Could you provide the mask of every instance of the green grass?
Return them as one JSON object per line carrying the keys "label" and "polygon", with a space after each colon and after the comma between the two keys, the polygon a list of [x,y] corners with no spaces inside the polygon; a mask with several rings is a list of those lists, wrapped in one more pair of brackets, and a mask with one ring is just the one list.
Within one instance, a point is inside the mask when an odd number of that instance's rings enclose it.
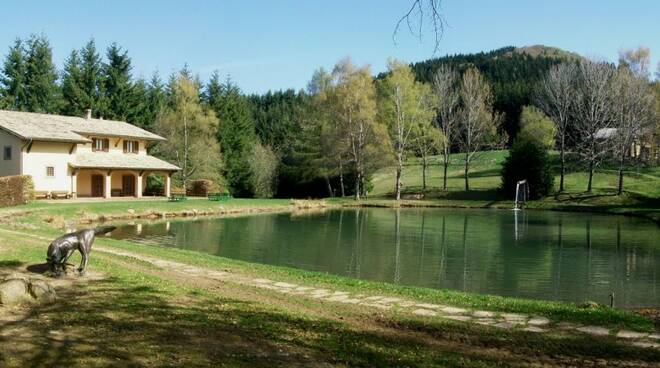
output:
{"label": "green grass", "polygon": [[[625,361],[640,365],[652,364],[660,359],[660,352],[652,349],[640,349],[619,343],[613,337],[597,338],[576,334],[535,334],[522,331],[508,331],[442,320],[432,320],[391,312],[366,312],[358,306],[321,303],[317,301],[229,283],[208,285],[167,273],[142,260],[94,251],[90,266],[93,271],[102,272],[107,278],[82,283],[63,294],[55,305],[34,307],[20,320],[0,325],[0,365],[5,366],[227,366],[313,366],[325,364],[355,366],[452,366],[487,367],[525,364],[568,365],[583,362]],[[192,265],[299,284],[371,295],[387,295],[422,301],[496,311],[543,315],[555,320],[650,332],[654,327],[650,320],[627,311],[605,307],[585,308],[569,303],[520,299],[379,283],[295,269],[249,263],[180,249],[139,245],[128,241],[99,238],[97,245]],[[24,206],[0,209],[0,227],[11,231],[0,231],[0,273],[43,262],[47,242],[27,235],[42,236],[49,239],[61,234],[62,223],[83,216],[127,214],[130,208],[134,214],[193,211],[251,211],[292,209],[290,200],[232,200],[222,203],[194,199],[185,202],[147,201],[56,203],[35,202]],[[472,198],[469,193],[460,199],[432,200],[431,204],[490,203],[488,198]]]}
{"label": "green grass", "polygon": [[[646,167],[632,168],[624,174],[624,194],[616,195],[618,172],[613,168],[603,164],[595,173],[592,193],[586,193],[588,175],[577,163],[569,162],[565,179],[565,191],[528,204],[528,208],[556,210],[589,211],[643,216],[660,223],[660,167]],[[500,171],[508,151],[487,151],[478,154],[473,161],[470,171],[470,191],[464,191],[462,154],[451,154],[448,176],[448,191],[442,191],[443,171],[441,156],[433,157],[427,172],[427,193],[424,201],[402,201],[403,205],[462,207],[483,207],[510,208],[513,204],[512,199],[504,197],[499,191],[501,180]],[[370,205],[389,206],[394,205],[391,201],[395,181],[394,177],[395,171],[393,167],[387,167],[376,172],[372,177],[373,189],[364,204]],[[422,169],[418,159],[410,159],[404,169],[402,177],[404,192],[420,192],[422,188]],[[557,152],[551,152],[555,170],[559,172]],[[559,175],[555,179],[555,191],[559,190]]]}

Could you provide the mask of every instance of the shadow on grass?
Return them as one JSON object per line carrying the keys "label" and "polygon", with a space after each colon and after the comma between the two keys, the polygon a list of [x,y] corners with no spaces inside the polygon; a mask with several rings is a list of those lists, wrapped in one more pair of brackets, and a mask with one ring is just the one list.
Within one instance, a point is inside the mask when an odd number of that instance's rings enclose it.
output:
{"label": "shadow on grass", "polygon": [[19,318],[0,318],[0,366],[131,366],[140,367],[163,366],[183,367],[198,366],[248,366],[252,367],[342,365],[358,366],[494,366],[536,362],[539,357],[554,362],[570,357],[626,360],[652,362],[660,358],[660,352],[622,347],[608,340],[580,338],[555,338],[516,332],[511,333],[462,324],[446,323],[423,324],[417,321],[394,322],[390,319],[376,319],[375,326],[366,321],[351,325],[318,318],[300,317],[259,304],[225,297],[211,297],[195,292],[184,295],[173,295],[151,286],[116,278],[108,278],[77,285],[62,293],[56,304],[35,307]]}

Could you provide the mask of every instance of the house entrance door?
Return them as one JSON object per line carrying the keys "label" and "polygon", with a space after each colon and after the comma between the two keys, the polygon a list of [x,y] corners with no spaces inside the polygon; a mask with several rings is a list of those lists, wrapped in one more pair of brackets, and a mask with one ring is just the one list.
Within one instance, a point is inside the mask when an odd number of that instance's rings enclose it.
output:
{"label": "house entrance door", "polygon": [[122,178],[122,196],[135,196],[135,176],[133,175],[123,175]]}
{"label": "house entrance door", "polygon": [[103,197],[104,193],[104,179],[102,175],[94,174],[96,175],[92,175],[91,179],[92,183],[91,184],[92,188],[91,189],[91,193],[92,197]]}

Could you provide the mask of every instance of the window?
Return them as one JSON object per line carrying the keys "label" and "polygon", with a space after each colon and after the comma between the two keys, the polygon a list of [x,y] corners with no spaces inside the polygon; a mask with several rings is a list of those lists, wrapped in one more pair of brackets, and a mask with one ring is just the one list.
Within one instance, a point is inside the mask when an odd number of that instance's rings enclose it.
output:
{"label": "window", "polygon": [[92,150],[95,151],[101,151],[108,152],[109,148],[109,139],[105,138],[92,138]]}
{"label": "window", "polygon": [[126,140],[124,141],[123,142],[123,149],[124,153],[138,153],[139,149],[139,141]]}
{"label": "window", "polygon": [[4,155],[3,153],[4,160],[12,160],[12,147],[10,146],[5,146],[4,149]]}
{"label": "window", "polygon": [[46,167],[46,176],[49,177],[54,177],[55,175],[54,168],[53,166],[50,166]]}

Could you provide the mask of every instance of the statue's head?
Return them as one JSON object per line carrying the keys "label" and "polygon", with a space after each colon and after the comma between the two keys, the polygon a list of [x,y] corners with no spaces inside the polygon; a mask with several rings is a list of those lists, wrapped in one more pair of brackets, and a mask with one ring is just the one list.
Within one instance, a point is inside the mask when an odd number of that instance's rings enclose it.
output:
{"label": "statue's head", "polygon": [[65,271],[65,266],[63,260],[63,255],[60,248],[53,242],[48,246],[47,257],[47,262],[49,267],[49,271],[55,276],[61,276]]}

